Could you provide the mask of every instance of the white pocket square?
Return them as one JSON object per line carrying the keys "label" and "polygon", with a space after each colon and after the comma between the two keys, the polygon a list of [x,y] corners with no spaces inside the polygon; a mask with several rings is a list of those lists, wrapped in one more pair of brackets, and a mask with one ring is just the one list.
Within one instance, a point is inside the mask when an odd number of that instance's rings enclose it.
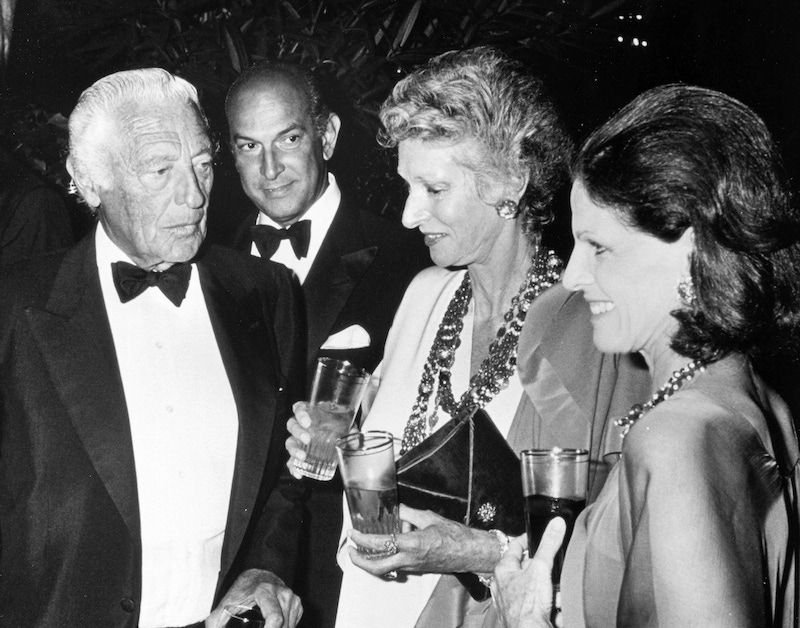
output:
{"label": "white pocket square", "polygon": [[367,331],[359,325],[353,325],[345,329],[330,336],[321,347],[321,349],[329,349],[333,350],[342,349],[352,349],[356,348],[369,347],[371,340]]}

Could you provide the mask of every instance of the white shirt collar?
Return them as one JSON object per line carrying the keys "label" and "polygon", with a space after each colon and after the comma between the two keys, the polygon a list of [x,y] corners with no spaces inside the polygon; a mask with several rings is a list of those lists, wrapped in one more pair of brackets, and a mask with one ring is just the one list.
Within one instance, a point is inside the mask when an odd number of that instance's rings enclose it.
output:
{"label": "white shirt collar", "polygon": [[[282,264],[294,271],[301,283],[306,277],[315,258],[319,251],[337,212],[341,201],[341,192],[335,177],[332,173],[328,173],[328,185],[323,193],[301,217],[300,220],[310,220],[312,224],[308,252],[306,258],[298,259],[295,255],[288,240],[283,240],[271,260]],[[255,224],[264,225],[269,225],[279,229],[284,227],[259,211]],[[251,251],[253,255],[259,256],[256,246],[252,244]]]}

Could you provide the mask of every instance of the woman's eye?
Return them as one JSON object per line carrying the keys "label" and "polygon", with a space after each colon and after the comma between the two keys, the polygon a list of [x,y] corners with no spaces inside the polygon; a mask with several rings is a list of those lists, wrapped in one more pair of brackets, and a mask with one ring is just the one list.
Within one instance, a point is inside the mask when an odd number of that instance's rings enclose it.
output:
{"label": "woman's eye", "polygon": [[593,249],[595,255],[599,255],[607,251],[606,247],[603,246],[595,242],[589,242],[590,245]]}
{"label": "woman's eye", "polygon": [[439,188],[427,187],[426,190],[429,195],[433,196],[437,196],[444,192],[446,190]]}

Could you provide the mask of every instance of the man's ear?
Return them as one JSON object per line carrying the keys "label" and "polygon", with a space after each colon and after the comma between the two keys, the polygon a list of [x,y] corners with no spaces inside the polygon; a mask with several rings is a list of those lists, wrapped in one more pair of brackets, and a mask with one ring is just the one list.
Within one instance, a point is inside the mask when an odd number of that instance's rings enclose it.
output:
{"label": "man's ear", "polygon": [[325,130],[322,136],[323,157],[327,161],[333,156],[339,133],[341,126],[341,120],[337,114],[331,113],[328,119]]}
{"label": "man's ear", "polygon": [[93,209],[97,209],[101,202],[97,187],[93,180],[78,173],[70,155],[66,162],[66,168],[71,177],[74,184],[84,201]]}

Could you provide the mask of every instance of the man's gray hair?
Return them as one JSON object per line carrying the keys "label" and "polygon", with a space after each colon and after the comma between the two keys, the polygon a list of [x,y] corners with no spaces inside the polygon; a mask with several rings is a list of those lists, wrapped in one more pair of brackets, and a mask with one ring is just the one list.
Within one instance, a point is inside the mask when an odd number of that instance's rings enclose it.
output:
{"label": "man's gray hair", "polygon": [[116,122],[124,117],[122,113],[132,107],[153,105],[166,106],[189,106],[197,112],[207,131],[208,123],[200,105],[196,88],[187,81],[159,68],[149,68],[116,72],[100,79],[83,92],[69,118],[69,158],[76,175],[99,182],[105,181],[109,173],[107,151],[103,149],[103,143],[110,138]]}

